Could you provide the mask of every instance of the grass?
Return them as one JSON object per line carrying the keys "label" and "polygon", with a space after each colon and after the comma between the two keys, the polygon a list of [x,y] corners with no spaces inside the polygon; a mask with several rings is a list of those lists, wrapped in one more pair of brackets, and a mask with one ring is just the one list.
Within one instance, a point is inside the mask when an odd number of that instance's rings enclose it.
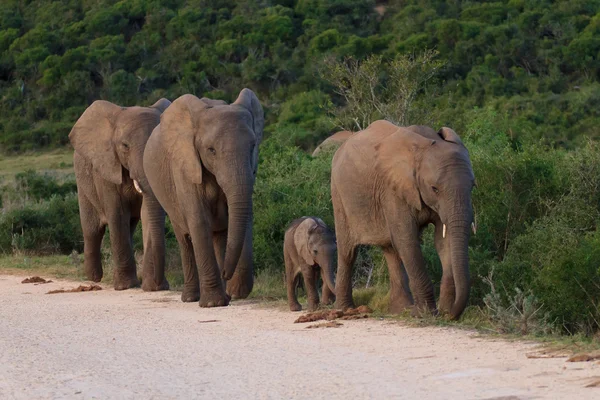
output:
{"label": "grass", "polygon": [[86,280],[82,269],[82,265],[77,265],[71,256],[60,255],[44,256],[14,255],[10,255],[0,257],[0,273],[6,274],[31,275],[43,275],[58,278],[66,278],[76,280]]}
{"label": "grass", "polygon": [[13,156],[0,156],[0,182],[8,183],[12,181],[17,173],[32,169],[41,172],[50,172],[59,176],[67,175],[73,173],[73,151],[68,149],[61,149],[48,152],[40,153],[32,153]]}

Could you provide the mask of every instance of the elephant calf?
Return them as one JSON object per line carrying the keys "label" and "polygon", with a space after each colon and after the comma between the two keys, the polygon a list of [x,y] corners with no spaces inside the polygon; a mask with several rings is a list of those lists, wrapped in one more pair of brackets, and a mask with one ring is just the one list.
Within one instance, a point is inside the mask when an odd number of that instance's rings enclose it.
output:
{"label": "elephant calf", "polygon": [[323,282],[322,293],[322,303],[329,304],[335,300],[334,271],[335,252],[337,247],[334,234],[321,219],[314,217],[303,217],[293,221],[286,231],[284,242],[284,254],[286,273],[286,280],[288,301],[291,311],[300,311],[302,308],[297,299],[296,291],[301,273],[302,274],[308,297],[308,307],[311,312],[318,307],[319,297],[316,284],[320,267]]}

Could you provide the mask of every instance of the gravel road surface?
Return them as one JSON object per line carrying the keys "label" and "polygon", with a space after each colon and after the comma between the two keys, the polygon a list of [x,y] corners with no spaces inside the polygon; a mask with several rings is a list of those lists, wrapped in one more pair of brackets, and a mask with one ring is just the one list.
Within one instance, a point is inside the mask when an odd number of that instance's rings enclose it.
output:
{"label": "gravel road surface", "polygon": [[600,380],[600,366],[597,362],[567,363],[565,358],[527,358],[526,354],[536,351],[535,345],[482,338],[477,333],[445,328],[412,328],[393,321],[367,320],[345,321],[337,328],[306,329],[307,324],[292,323],[300,314],[265,308],[248,301],[236,302],[226,308],[202,309],[196,304],[183,304],[176,292],[145,293],[138,289],[118,292],[104,286],[105,290],[95,292],[46,294],[50,290],[77,287],[81,282],[57,281],[39,285],[20,283],[23,277],[0,275],[0,399],[191,399],[393,399],[600,399],[600,387],[585,387]]}

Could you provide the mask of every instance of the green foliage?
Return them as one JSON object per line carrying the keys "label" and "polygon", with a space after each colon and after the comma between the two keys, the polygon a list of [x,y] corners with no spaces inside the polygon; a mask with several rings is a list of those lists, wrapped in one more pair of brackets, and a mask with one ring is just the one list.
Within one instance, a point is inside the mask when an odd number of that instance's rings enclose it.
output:
{"label": "green foliage", "polygon": [[0,214],[0,253],[25,252],[34,252],[38,254],[48,254],[57,253],[68,254],[74,249],[81,252],[83,248],[78,203],[76,194],[71,193],[63,197],[55,195],[48,200],[35,203],[29,202],[20,207],[5,211]]}
{"label": "green foliage", "polygon": [[335,92],[345,100],[345,105],[335,112],[337,125],[345,130],[356,131],[364,129],[372,122],[379,119],[384,119],[403,126],[424,122],[418,121],[420,116],[413,111],[414,105],[417,95],[425,89],[427,84],[444,64],[440,61],[435,59],[439,52],[428,50],[416,55],[409,54],[397,56],[394,60],[384,62],[381,56],[370,56],[362,61],[351,58],[347,58],[341,62],[329,57],[325,62],[321,74],[334,88]]}
{"label": "green foliage", "polygon": [[[404,93],[393,75],[412,76],[406,65],[392,65],[387,78],[379,75],[392,98],[391,109],[370,114],[390,115],[396,121],[432,121],[457,128],[466,127],[473,107],[490,107],[520,123],[514,137],[529,137],[570,148],[586,137],[598,138],[599,100],[599,1],[557,2],[543,1],[450,2],[423,0],[378,3],[361,0],[324,0],[270,1],[224,0],[120,1],[110,0],[57,2],[48,0],[33,0],[26,7],[15,1],[4,1],[0,7],[0,152],[17,152],[66,145],[68,131],[82,111],[98,97],[123,105],[150,104],[162,95],[172,99],[186,93],[232,99],[242,87],[252,87],[269,109],[269,120],[274,123],[288,101],[304,101],[296,97],[307,92],[330,98],[336,106],[342,105],[334,88],[315,74],[326,58],[363,60],[374,54],[386,60],[407,60],[426,49],[437,49],[439,62],[445,64],[427,90],[415,79],[404,79],[418,88]],[[322,122],[315,126],[304,126],[293,143],[308,150],[334,130],[322,120],[329,108],[316,109],[310,119]],[[412,98],[414,117],[404,118],[400,99]]]}
{"label": "green foliage", "polygon": [[17,190],[26,195],[30,198],[37,201],[42,200],[47,200],[54,196],[64,197],[68,194],[77,192],[76,182],[73,179],[60,184],[53,177],[36,173],[33,169],[28,171],[16,174],[15,178],[17,185]]}

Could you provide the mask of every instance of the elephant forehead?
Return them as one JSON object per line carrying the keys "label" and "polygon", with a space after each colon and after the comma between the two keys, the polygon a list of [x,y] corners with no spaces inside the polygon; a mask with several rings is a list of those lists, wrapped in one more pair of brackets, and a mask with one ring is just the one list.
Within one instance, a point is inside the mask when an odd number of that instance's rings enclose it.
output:
{"label": "elephant forehead", "polygon": [[139,107],[133,107],[125,110],[117,117],[116,124],[122,131],[128,131],[134,129],[153,129],[160,121],[160,114],[156,111],[152,109]]}

